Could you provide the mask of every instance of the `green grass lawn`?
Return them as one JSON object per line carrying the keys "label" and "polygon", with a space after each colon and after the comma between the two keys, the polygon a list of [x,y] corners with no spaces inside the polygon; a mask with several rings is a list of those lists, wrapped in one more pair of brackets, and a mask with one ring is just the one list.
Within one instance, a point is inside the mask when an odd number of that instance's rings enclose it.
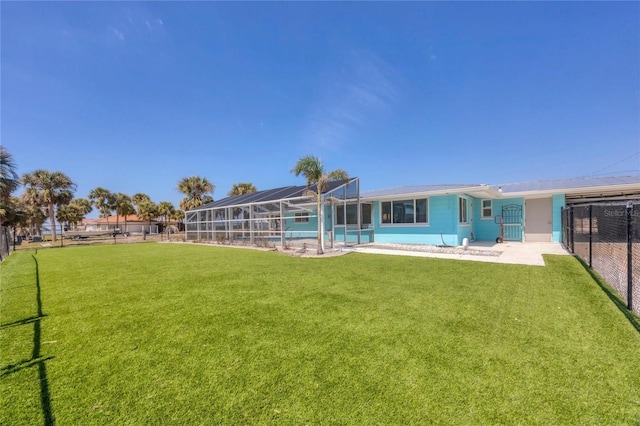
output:
{"label": "green grass lawn", "polygon": [[640,424],[640,333],[575,258],[548,256],[546,268],[405,257],[354,254],[326,259],[296,258],[270,252],[192,245],[138,244],[64,248],[16,252],[2,264],[0,290],[0,423],[4,425],[189,424]]}

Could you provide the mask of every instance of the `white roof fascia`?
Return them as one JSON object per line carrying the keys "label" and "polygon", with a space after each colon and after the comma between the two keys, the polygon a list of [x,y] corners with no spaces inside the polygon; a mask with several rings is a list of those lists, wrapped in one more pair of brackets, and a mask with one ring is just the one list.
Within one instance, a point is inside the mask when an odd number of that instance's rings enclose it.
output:
{"label": "white roof fascia", "polygon": [[592,193],[601,193],[606,194],[624,191],[640,191],[640,182],[638,183],[611,185],[589,186],[566,188],[560,188],[548,190],[541,190],[523,191],[502,193],[502,198],[522,197],[527,198],[542,198],[558,194],[571,195],[569,194]]}
{"label": "white roof fascia", "polygon": [[480,185],[479,186],[452,188],[429,191],[399,193],[391,195],[368,197],[361,196],[361,201],[388,200],[397,200],[401,198],[416,198],[432,196],[456,194],[460,195],[464,194],[468,195],[477,196],[484,198],[500,198],[500,193],[489,185]]}

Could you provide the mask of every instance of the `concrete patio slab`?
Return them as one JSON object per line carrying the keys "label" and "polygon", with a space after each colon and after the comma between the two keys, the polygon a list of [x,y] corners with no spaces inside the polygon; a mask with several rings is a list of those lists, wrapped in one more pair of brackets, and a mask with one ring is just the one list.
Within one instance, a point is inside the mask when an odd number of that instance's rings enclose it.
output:
{"label": "concrete patio slab", "polygon": [[425,257],[498,263],[544,266],[543,254],[564,255],[570,255],[559,243],[525,243],[509,242],[500,244],[479,242],[471,244],[466,251],[463,247],[449,247],[445,248],[433,246],[403,245],[399,244],[380,245],[376,244],[350,247],[349,250],[361,253]]}

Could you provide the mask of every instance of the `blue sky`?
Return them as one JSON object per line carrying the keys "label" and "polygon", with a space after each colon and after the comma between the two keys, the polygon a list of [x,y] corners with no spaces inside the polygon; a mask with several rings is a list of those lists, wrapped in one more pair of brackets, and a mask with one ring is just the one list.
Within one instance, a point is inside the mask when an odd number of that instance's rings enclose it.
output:
{"label": "blue sky", "polygon": [[13,156],[21,174],[40,168],[65,172],[77,185],[76,196],[84,197],[96,186],[123,193],[147,192],[155,202],[181,200],[175,186],[181,177],[203,175],[216,184],[215,199],[223,198],[235,182],[251,181],[260,189],[305,183],[289,172],[299,158],[308,154],[319,156],[329,170],[340,167],[361,178],[362,190],[430,183],[500,183],[583,176],[640,174],[640,2],[281,2],[275,3],[223,2],[1,2],[1,142]]}

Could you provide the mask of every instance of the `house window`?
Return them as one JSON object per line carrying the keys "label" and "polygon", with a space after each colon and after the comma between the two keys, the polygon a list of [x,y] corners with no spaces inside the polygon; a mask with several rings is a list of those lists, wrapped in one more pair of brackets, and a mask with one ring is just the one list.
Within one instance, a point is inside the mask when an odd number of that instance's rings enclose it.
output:
{"label": "house window", "polygon": [[418,199],[391,201],[381,203],[381,223],[386,224],[407,224],[428,223],[428,199]]}
{"label": "house window", "polygon": [[416,223],[428,223],[428,204],[427,199],[416,199],[415,202],[416,210],[415,208],[416,214]]}
{"label": "house window", "polygon": [[372,221],[372,204],[363,203],[362,205],[361,203],[361,224],[362,226],[371,225]]}
{"label": "house window", "polygon": [[[357,204],[346,204],[346,213],[347,225],[357,225]],[[371,225],[371,214],[372,204],[361,204],[361,225]],[[341,204],[335,206],[335,215],[336,225],[345,225],[345,206]]]}
{"label": "house window", "polygon": [[295,213],[294,216],[294,223],[308,223],[309,221],[309,216],[307,212],[303,212],[305,213]]}
{"label": "house window", "polygon": [[381,222],[384,224],[390,224],[391,222],[391,202],[382,202],[381,215],[382,215]]}
{"label": "house window", "polygon": [[484,219],[489,219],[493,218],[492,205],[492,200],[488,199],[484,199],[483,201],[482,199],[482,216],[480,216]]}
{"label": "house window", "polygon": [[345,208],[346,210],[346,224],[351,225],[357,224],[357,204],[347,204],[346,207],[343,203],[339,205],[336,205],[335,209],[336,225],[345,225]]}
{"label": "house window", "polygon": [[465,224],[469,223],[468,222],[468,201],[465,197],[460,197],[459,200],[459,222]]}

